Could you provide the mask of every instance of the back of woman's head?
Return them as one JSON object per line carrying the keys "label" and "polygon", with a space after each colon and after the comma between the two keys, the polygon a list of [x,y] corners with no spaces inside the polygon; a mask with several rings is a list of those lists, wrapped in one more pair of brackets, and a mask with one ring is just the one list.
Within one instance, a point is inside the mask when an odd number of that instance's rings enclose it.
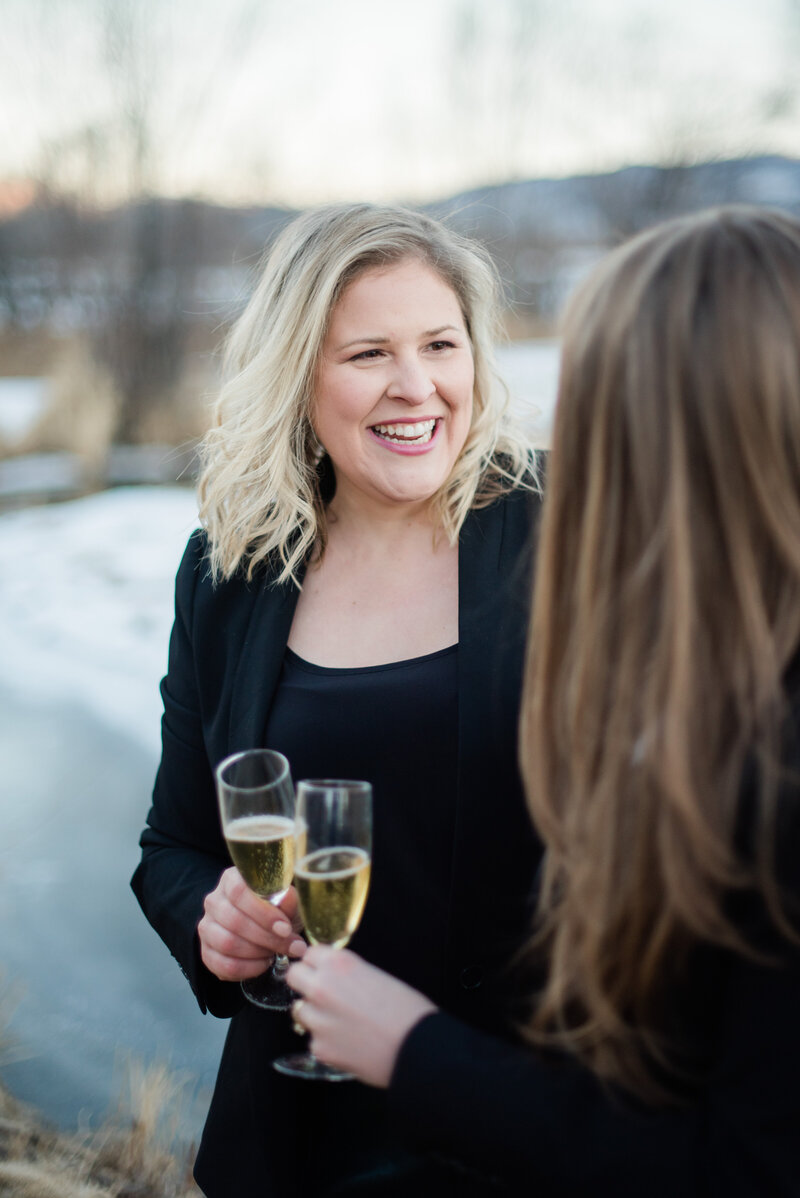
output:
{"label": "back of woman's head", "polygon": [[[524,472],[527,455],[523,439],[503,430],[507,396],[494,377],[493,357],[499,326],[500,281],[486,250],[424,214],[405,209],[364,204],[344,204],[316,208],[291,221],[265,253],[252,297],[232,331],[226,349],[226,381],[216,406],[216,424],[204,441],[200,512],[210,537],[212,566],[216,575],[228,577],[245,561],[250,571],[265,558],[283,562],[282,578],[294,575],[314,544],[325,544],[325,516],[318,485],[319,448],[312,425],[316,370],[332,311],[347,286],[366,270],[387,268],[413,257],[437,272],[458,297],[471,345],[475,369],[472,425],[455,471],[438,500],[437,510],[446,533],[454,537],[478,491],[487,466],[495,461],[495,494],[505,472],[517,478]],[[499,466],[499,454],[505,454],[512,470]]]}
{"label": "back of woman's head", "polygon": [[[730,887],[754,886],[781,923],[771,852],[784,674],[800,643],[800,224],[786,215],[733,206],[683,218],[650,230],[608,256],[574,297],[565,316],[562,366],[538,562],[522,728],[522,758],[531,809],[549,848],[540,937],[550,946],[552,967],[535,1023],[535,1035],[558,1024],[570,1027],[565,1040],[600,1072],[649,1093],[667,996],[693,943],[710,940],[740,951],[745,947],[725,904]],[[741,773],[749,756],[760,764],[750,850],[741,855]]]}

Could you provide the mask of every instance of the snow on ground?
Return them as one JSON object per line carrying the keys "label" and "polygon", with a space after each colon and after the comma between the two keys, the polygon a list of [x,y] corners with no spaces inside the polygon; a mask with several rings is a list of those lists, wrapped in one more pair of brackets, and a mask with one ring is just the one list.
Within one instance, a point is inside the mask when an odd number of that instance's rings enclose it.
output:
{"label": "snow on ground", "polygon": [[101,718],[138,739],[153,753],[159,748],[161,703],[157,683],[165,671],[168,638],[172,620],[172,595],[175,572],[185,543],[196,523],[196,499],[191,489],[144,487],[119,489],[62,504],[32,508],[0,516],[0,680],[42,700],[62,697],[84,703]]}
{"label": "snow on ground", "polygon": [[40,378],[15,377],[0,379],[0,439],[8,445],[14,445],[20,442],[43,414],[51,398],[47,380]]}
{"label": "snow on ground", "polygon": [[557,341],[515,342],[500,347],[497,354],[499,369],[508,387],[511,398],[512,411],[538,446],[544,446],[548,441],[557,390],[559,365],[559,346]]}

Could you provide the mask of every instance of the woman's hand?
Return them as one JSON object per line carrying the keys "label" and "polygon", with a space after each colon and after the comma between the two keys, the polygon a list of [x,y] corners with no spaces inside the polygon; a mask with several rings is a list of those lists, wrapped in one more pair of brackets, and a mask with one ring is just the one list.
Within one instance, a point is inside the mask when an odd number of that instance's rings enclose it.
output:
{"label": "woman's hand", "polygon": [[297,934],[301,926],[296,891],[291,887],[278,906],[260,898],[249,889],[235,867],[230,867],[223,873],[217,886],[204,900],[204,914],[198,925],[202,961],[215,976],[224,981],[238,981],[259,976],[269,968],[276,953],[300,958],[308,946]]}
{"label": "woman's hand", "polygon": [[349,1071],[368,1084],[379,1087],[388,1087],[400,1047],[409,1031],[426,1015],[438,1010],[433,1002],[406,984],[367,963],[350,951],[315,946],[309,948],[302,961],[291,966],[287,976],[288,984],[303,997],[293,1005],[293,1016],[311,1035],[311,1051],[323,1062]]}

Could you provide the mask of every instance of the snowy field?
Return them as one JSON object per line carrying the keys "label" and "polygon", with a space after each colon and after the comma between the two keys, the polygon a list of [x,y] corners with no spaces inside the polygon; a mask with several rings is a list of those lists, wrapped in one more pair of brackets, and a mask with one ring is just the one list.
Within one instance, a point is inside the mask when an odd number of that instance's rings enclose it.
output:
{"label": "snowy field", "polygon": [[[20,998],[16,1005],[0,1002],[0,1066],[7,1088],[65,1128],[95,1125],[114,1109],[125,1090],[125,1062],[165,1063],[187,1084],[180,1125],[185,1140],[197,1139],[207,1105],[226,1025],[202,1016],[177,967],[144,920],[129,888],[158,758],[160,707],[158,682],[165,669],[175,569],[190,530],[196,525],[196,503],[190,490],[145,488],[109,491],[89,498],[0,515],[0,822],[0,983]],[[12,1008],[9,1029],[1,1027]]]}
{"label": "snowy field", "polygon": [[0,681],[30,697],[51,701],[58,698],[85,705],[99,718],[140,741],[149,753],[156,753],[159,742],[160,697],[156,685],[165,671],[167,643],[172,617],[172,588],[177,565],[190,532],[197,525],[195,496],[188,488],[121,488],[63,504],[25,509],[0,516]]}
{"label": "snowy field", "polygon": [[45,412],[51,398],[49,385],[46,380],[39,378],[5,378],[0,380],[0,440],[13,447],[21,441],[26,433],[40,418]]}

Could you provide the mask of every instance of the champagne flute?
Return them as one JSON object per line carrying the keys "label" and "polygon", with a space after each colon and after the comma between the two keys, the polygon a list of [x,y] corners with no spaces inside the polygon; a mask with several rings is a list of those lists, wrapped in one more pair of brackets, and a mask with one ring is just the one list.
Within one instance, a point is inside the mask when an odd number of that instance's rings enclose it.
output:
{"label": "champagne flute", "polygon": [[[325,944],[337,949],[345,946],[358,926],[366,901],[370,881],[372,814],[372,787],[366,781],[303,780],[297,786],[295,883],[307,938],[311,944]],[[279,1058],[272,1063],[278,1071],[296,1077],[334,1081],[352,1080],[352,1075],[318,1061],[309,1051]]]}
{"label": "champagne flute", "polygon": [[[215,775],[223,834],[232,860],[248,887],[264,900],[278,904],[291,886],[295,855],[294,795],[288,760],[280,753],[267,749],[250,749],[226,757],[216,768]],[[290,961],[285,955],[276,955],[273,965],[265,974],[241,982],[242,992],[250,1002],[264,1010],[287,1011],[296,996],[284,979]]]}

